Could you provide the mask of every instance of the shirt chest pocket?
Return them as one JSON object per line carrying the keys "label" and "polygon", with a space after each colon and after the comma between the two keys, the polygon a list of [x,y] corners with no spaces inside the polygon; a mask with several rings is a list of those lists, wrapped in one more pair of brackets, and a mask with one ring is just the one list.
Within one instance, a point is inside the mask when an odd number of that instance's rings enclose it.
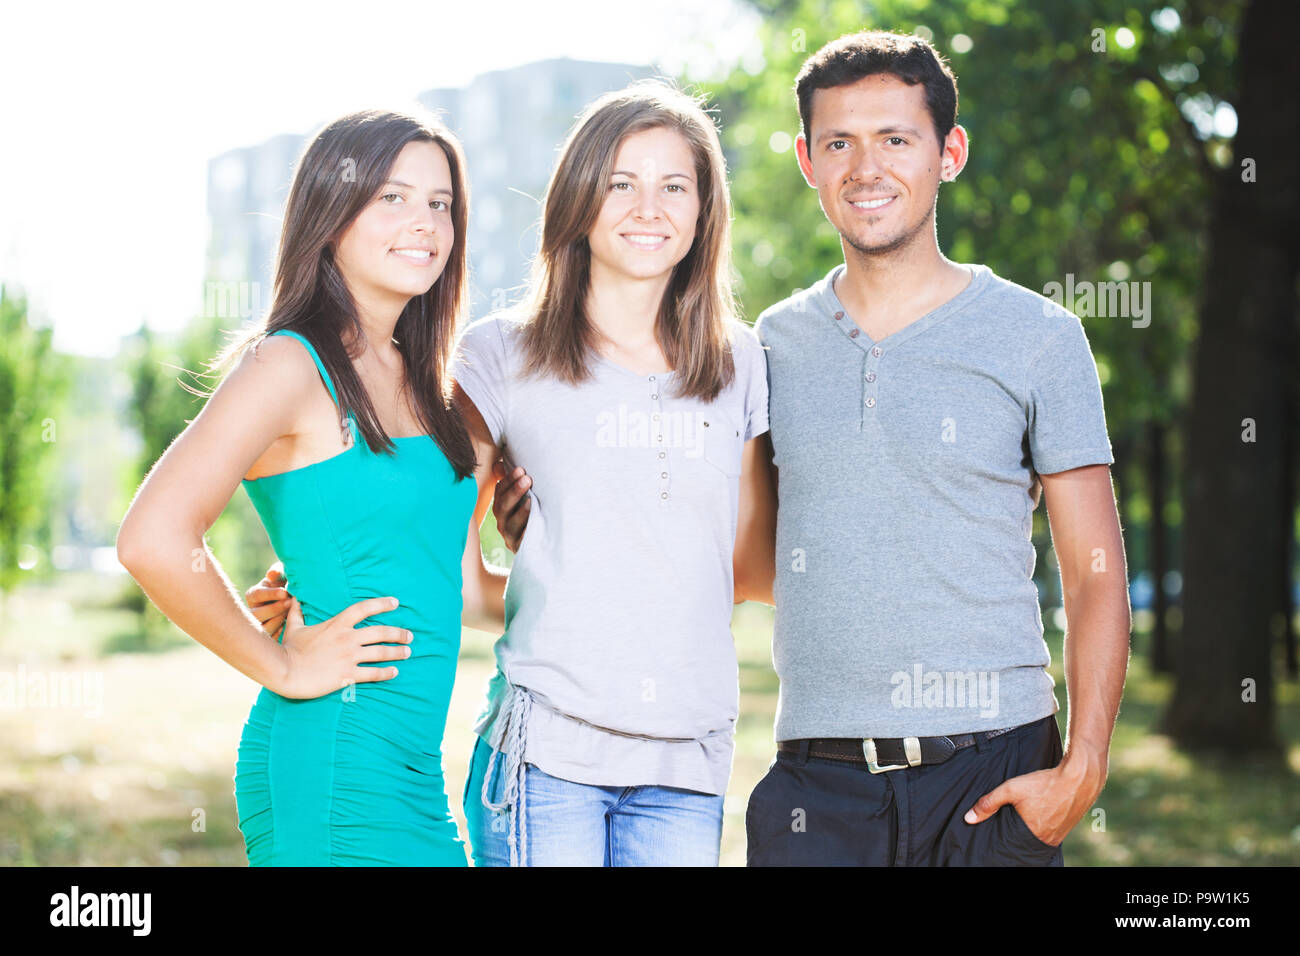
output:
{"label": "shirt chest pocket", "polygon": [[740,427],[725,416],[712,414],[701,420],[700,431],[704,460],[715,469],[730,478],[737,478],[741,473],[744,441]]}

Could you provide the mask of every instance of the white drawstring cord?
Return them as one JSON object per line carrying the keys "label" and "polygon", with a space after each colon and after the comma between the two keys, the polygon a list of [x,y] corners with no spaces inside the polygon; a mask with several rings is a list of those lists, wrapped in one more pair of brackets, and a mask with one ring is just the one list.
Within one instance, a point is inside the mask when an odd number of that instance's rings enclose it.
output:
{"label": "white drawstring cord", "polygon": [[[491,752],[484,778],[481,797],[484,807],[494,813],[508,812],[508,840],[510,851],[510,866],[527,866],[525,760],[526,730],[531,708],[531,696],[525,688],[511,685],[511,696],[503,727],[500,713],[490,735],[489,745]],[[494,802],[489,797],[494,766],[499,752],[505,758],[504,789],[500,803]]]}

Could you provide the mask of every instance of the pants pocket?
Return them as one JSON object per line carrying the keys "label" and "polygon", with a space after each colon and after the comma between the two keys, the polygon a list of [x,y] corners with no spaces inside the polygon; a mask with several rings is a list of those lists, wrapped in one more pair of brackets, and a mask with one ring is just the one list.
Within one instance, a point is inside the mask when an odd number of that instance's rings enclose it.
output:
{"label": "pants pocket", "polygon": [[1062,865],[1062,848],[1042,842],[1029,828],[1013,805],[1005,803],[993,816],[973,826],[964,822],[964,813],[977,798],[993,790],[1006,780],[1053,766],[1059,757],[1052,752],[1051,735],[1055,733],[1053,719],[1036,726],[1027,727],[993,740],[983,751],[973,750],[964,758],[971,770],[963,775],[958,787],[959,799],[952,807],[952,816],[941,837],[935,862],[948,866],[1036,867]]}
{"label": "pants pocket", "polygon": [[767,772],[756,784],[747,803],[745,819],[747,865],[758,865],[760,850],[771,838],[775,829],[779,828],[781,833],[789,824],[789,816],[775,811],[767,797],[779,783],[777,776],[782,773],[778,759],[774,759]]}
{"label": "pants pocket", "polygon": [[[484,806],[482,792],[488,761],[492,754],[492,748],[476,736],[463,798],[463,807],[469,834],[472,856],[476,867],[509,866],[508,817],[504,812],[493,811]],[[500,799],[503,783],[500,778],[504,757],[498,756],[488,799],[495,801]]]}
{"label": "pants pocket", "polygon": [[[483,804],[483,785],[488,765],[494,750],[476,735],[471,755],[464,792],[462,796],[462,807],[467,816],[476,808],[478,813],[488,812]],[[503,785],[501,779],[504,756],[498,755],[493,771],[493,778],[487,797],[494,802],[500,799]]]}
{"label": "pants pocket", "polygon": [[[1061,739],[1055,716],[1043,720],[1033,733],[1019,735],[1016,741],[1016,756],[1013,775],[1018,776],[1052,768],[1058,765],[1062,755]],[[1061,852],[1061,846],[1048,844],[1036,836],[1013,805],[1006,805],[1001,809],[1007,818],[1006,838],[1026,861],[1026,865],[1060,865],[1051,861]]]}
{"label": "pants pocket", "polygon": [[1032,858],[1041,857],[1051,857],[1060,847],[1048,844],[1037,837],[1028,826],[1016,808],[1012,805],[1006,805],[1003,809],[1007,815],[1009,823],[1009,837],[1014,844],[1022,848],[1023,852]]}
{"label": "pants pocket", "polygon": [[475,781],[475,772],[479,749],[482,744],[481,738],[475,735],[475,742],[472,748],[468,768],[467,775],[462,796],[462,810],[468,812],[469,797]]}

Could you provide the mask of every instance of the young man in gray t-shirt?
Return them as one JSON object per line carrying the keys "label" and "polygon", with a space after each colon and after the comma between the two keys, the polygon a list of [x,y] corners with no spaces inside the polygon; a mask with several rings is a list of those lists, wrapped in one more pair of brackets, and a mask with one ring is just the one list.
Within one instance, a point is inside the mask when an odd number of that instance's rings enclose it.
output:
{"label": "young man in gray t-shirt", "polygon": [[[1061,865],[1060,843],[1101,791],[1127,662],[1129,615],[1123,547],[1108,466],[1112,463],[1097,372],[1077,317],[980,266],[950,263],[938,249],[934,216],[938,184],[955,179],[967,159],[967,136],[956,120],[956,80],[931,46],[916,37],[868,32],[841,38],[809,58],[795,84],[803,129],[796,143],[800,168],[841,237],[845,260],[815,286],[767,309],[755,326],[768,358],[773,484],[768,520],[775,548],[737,564],[737,596],[775,603],[774,661],[781,683],[776,729],[779,753],[748,802],[747,828],[749,865]],[[1033,572],[1032,515],[1041,495],[1046,501],[1069,623],[1064,653],[1069,704],[1068,746],[1062,748]]]}

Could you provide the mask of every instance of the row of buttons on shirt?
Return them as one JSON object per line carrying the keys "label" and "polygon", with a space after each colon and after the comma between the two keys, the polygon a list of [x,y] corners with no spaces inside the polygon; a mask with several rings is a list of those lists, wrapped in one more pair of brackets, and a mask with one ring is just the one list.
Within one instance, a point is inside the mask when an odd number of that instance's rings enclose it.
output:
{"label": "row of buttons on shirt", "polygon": [[[650,385],[650,399],[656,403],[654,412],[651,417],[656,431],[656,441],[663,442],[663,438],[659,401],[658,388],[655,375],[648,375],[648,381]],[[667,501],[669,497],[669,472],[667,471],[666,452],[661,449],[658,453],[659,459],[664,460],[660,477],[660,493],[661,501]]]}
{"label": "row of buttons on shirt", "polygon": [[[869,408],[875,408],[876,398],[873,390],[864,397],[864,405]],[[869,367],[864,377],[866,383],[875,383],[877,376],[874,368]],[[873,358],[877,359],[884,353],[879,345],[872,347],[869,354]],[[861,330],[856,326],[848,332],[849,338],[858,338]],[[843,319],[845,314],[841,311],[836,311],[833,318],[838,321]]]}

